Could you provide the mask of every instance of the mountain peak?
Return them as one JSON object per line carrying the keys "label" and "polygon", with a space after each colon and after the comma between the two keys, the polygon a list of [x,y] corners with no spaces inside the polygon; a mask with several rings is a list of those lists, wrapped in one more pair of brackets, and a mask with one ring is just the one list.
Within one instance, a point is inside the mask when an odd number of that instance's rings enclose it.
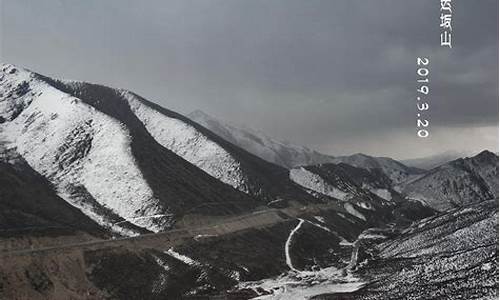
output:
{"label": "mountain peak", "polygon": [[484,150],[472,158],[483,159],[493,159],[498,160],[498,155],[488,150]]}

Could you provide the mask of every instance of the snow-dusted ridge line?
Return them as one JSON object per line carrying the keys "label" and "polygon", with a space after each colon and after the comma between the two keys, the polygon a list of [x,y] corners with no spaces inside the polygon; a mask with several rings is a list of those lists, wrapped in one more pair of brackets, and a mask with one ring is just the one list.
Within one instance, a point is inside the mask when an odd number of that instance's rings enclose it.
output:
{"label": "snow-dusted ridge line", "polygon": [[121,90],[121,95],[127,100],[132,111],[143,124],[155,140],[164,147],[172,151],[206,172],[210,175],[235,188],[245,193],[249,192],[246,182],[246,178],[241,169],[240,163],[228,152],[222,147],[191,125],[181,120],[167,116],[145,104],[132,93],[125,90]]}
{"label": "snow-dusted ridge line", "polygon": [[336,163],[344,163],[355,167],[362,168],[369,170],[374,169],[380,169],[386,176],[392,180],[393,184],[397,185],[406,181],[417,175],[424,173],[426,171],[413,167],[409,167],[398,161],[388,157],[374,157],[359,153],[352,155],[348,156],[340,156],[335,158],[333,162]]}
{"label": "snow-dusted ridge line", "polygon": [[171,248],[164,252],[164,253],[186,264],[192,266],[200,266],[203,265],[199,262],[190,258],[190,257],[184,255],[177,252],[172,248]]}
{"label": "snow-dusted ridge line", "polygon": [[[79,208],[93,219],[106,226],[113,227],[113,224],[103,224],[103,219],[81,205],[82,200],[74,188],[84,187],[87,195],[133,224],[154,231],[162,230],[169,218],[155,222],[144,219],[134,219],[146,215],[165,214],[168,210],[161,206],[143,177],[132,155],[130,145],[130,135],[126,127],[115,119],[108,116],[80,100],[53,87],[29,71],[12,66],[4,67],[0,87],[3,92],[4,105],[14,104],[17,108],[24,103],[18,116],[13,120],[2,124],[6,137],[32,168],[50,180],[56,187],[59,195],[69,203]],[[6,91],[10,86],[27,86],[27,93],[8,97]],[[9,112],[8,108],[0,107],[0,113],[4,114]]]}
{"label": "snow-dusted ridge line", "polygon": [[349,203],[345,203],[344,206],[344,207],[348,213],[356,217],[365,221],[366,221],[366,217],[354,208],[353,204]]}
{"label": "snow-dusted ridge line", "polygon": [[498,156],[488,151],[484,151],[474,156],[455,160],[444,164],[431,170],[424,175],[414,180],[400,186],[401,191],[410,198],[415,199],[432,207],[438,210],[445,210],[479,201],[498,197]]}

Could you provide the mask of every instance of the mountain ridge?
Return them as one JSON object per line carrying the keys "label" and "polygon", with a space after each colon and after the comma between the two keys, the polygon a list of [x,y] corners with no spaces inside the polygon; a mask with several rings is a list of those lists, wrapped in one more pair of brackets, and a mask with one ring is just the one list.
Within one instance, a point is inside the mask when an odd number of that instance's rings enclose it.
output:
{"label": "mountain ridge", "polygon": [[410,197],[424,202],[439,210],[459,207],[468,203],[498,198],[498,156],[487,150],[485,150],[472,157],[461,158],[444,164],[434,168],[427,172],[422,176],[415,179],[401,186],[401,191]]}
{"label": "mountain ridge", "polygon": [[241,128],[223,122],[211,116],[200,110],[195,110],[187,115],[187,117],[205,127],[229,142],[242,148],[265,160],[289,169],[301,165],[308,165],[320,163],[329,162],[334,158],[329,155],[320,153],[307,147],[294,145],[290,143],[272,138],[261,132],[248,128]]}
{"label": "mountain ridge", "polygon": [[[187,209],[188,203],[215,203],[225,199],[227,212],[246,210],[259,204],[255,199],[237,191],[205,173],[155,142],[141,123],[129,112],[127,103],[118,101],[104,101],[90,97],[84,100],[59,90],[52,85],[61,88],[62,84],[41,75],[7,65],[2,68],[0,112],[5,121],[2,125],[10,141],[31,166],[58,186],[59,193],[70,202],[98,218],[102,217],[96,205],[110,208],[132,222],[156,230],[172,226],[172,213],[164,209],[174,209],[178,214]],[[103,99],[116,99],[116,90],[86,83],[80,84],[90,89],[78,91],[81,97],[102,93]],[[132,185],[135,190],[136,200],[125,195]],[[105,184],[110,179],[115,185]],[[150,219],[144,218],[151,215],[155,216]],[[222,208],[217,213],[225,213]],[[66,92],[71,92],[67,86]],[[140,196],[146,197],[141,201]]]}

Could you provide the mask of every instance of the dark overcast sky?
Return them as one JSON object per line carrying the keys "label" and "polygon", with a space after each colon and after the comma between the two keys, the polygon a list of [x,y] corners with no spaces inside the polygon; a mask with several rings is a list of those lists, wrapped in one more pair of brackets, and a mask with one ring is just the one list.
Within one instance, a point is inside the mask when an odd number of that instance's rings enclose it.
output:
{"label": "dark overcast sky", "polygon": [[[360,152],[404,158],[423,156],[448,150],[478,151],[484,147],[498,152],[498,0],[453,0],[453,49],[440,47],[439,0],[202,0],[155,1],[97,0],[0,0],[2,4],[1,25],[1,60],[29,68],[49,76],[90,81],[130,89],[168,108],[184,113],[199,109],[224,120],[261,130],[272,136],[308,146],[334,155]],[[428,56],[431,60],[431,138],[424,141],[415,137],[416,56]]]}

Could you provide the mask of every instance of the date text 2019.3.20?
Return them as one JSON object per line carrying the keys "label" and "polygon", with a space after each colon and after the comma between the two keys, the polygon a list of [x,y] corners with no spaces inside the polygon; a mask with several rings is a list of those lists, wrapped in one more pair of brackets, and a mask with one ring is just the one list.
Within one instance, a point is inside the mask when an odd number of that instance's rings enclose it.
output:
{"label": "date text 2019.3.20", "polygon": [[429,73],[430,75],[429,66],[430,60],[426,57],[417,57],[417,94],[416,98],[417,102],[416,105],[417,109],[416,130],[417,136],[420,138],[425,138],[430,135],[429,130],[428,109],[429,111]]}

